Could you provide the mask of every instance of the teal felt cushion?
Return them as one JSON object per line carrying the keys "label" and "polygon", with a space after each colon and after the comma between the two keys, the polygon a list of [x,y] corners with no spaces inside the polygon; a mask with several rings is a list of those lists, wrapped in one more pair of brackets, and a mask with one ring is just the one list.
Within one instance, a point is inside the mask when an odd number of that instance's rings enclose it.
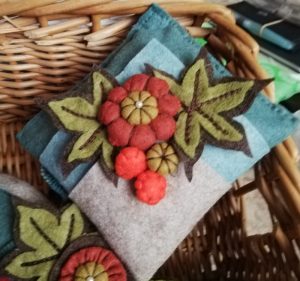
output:
{"label": "teal felt cushion", "polygon": [[11,201],[11,197],[8,193],[3,190],[0,189],[0,210],[1,208],[0,217],[0,259],[3,257],[12,250],[13,250],[15,246],[13,232],[14,216],[14,212]]}

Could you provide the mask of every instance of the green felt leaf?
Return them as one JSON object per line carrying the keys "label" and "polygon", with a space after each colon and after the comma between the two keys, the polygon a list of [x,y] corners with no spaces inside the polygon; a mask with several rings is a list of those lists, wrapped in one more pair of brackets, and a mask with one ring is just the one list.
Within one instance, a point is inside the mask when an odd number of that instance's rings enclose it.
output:
{"label": "green felt leaf", "polygon": [[68,130],[78,132],[86,132],[90,130],[94,130],[100,126],[99,122],[96,119],[97,114],[98,110],[98,105],[93,105],[84,99],[80,97],[69,97],[62,100],[52,101],[48,104],[51,109],[56,115],[60,121],[64,126]]}
{"label": "green felt leaf", "polygon": [[7,272],[21,279],[30,279],[36,277],[38,281],[47,281],[50,272],[57,257],[56,255],[44,257],[46,256],[40,251],[26,252],[19,255],[5,268]]}
{"label": "green felt leaf", "polygon": [[115,80],[103,71],[95,71],[89,78],[85,80],[84,85],[81,85],[72,91],[71,96],[67,95],[63,98],[59,97],[48,102],[47,107],[50,114],[55,116],[64,130],[75,133],[65,151],[64,158],[62,162],[64,174],[66,175],[79,164],[83,162],[95,161],[101,154],[104,161],[101,162],[105,169],[113,169],[111,157],[113,150],[112,144],[108,143],[104,125],[102,126],[97,118],[99,107],[105,98],[107,94],[115,85]]}
{"label": "green felt leaf", "polygon": [[173,78],[167,74],[158,70],[153,71],[155,76],[166,81],[170,88],[171,92],[177,96],[185,106],[190,106],[194,95],[194,85],[200,83],[204,89],[208,87],[208,79],[206,75],[200,75],[200,71],[205,72],[204,60],[198,60],[190,66],[184,76],[180,84]]}
{"label": "green felt leaf", "polygon": [[97,106],[101,103],[106,96],[106,95],[113,87],[114,86],[111,80],[109,79],[100,72],[94,72],[93,75],[93,100],[94,98],[93,104]]}
{"label": "green felt leaf", "polygon": [[84,228],[84,223],[83,218],[77,206],[73,204],[65,210],[59,218],[50,212],[44,209],[31,208],[26,206],[18,206],[19,220],[18,228],[19,232],[19,238],[25,245],[31,249],[18,255],[6,266],[5,270],[11,274],[22,279],[36,278],[40,281],[46,281],[50,271],[55,261],[58,257],[61,251],[72,241],[82,235]]}
{"label": "green felt leaf", "polygon": [[[207,54],[204,50],[196,60],[186,71],[183,75],[180,81],[176,80],[168,74],[158,70],[153,70],[155,76],[166,81],[168,84],[172,93],[176,95],[182,102],[183,108],[178,118],[174,138],[176,145],[184,154],[189,159],[184,159],[187,168],[191,170],[193,165],[201,155],[204,144],[209,143],[221,147],[229,149],[237,149],[243,151],[249,155],[249,149],[246,137],[245,132],[240,124],[234,121],[233,117],[240,115],[247,111],[259,90],[270,81],[257,81],[233,77],[227,77],[221,80],[213,81],[211,63],[208,59]],[[189,179],[191,179],[192,172],[186,169],[186,173]]]}
{"label": "green felt leaf", "polygon": [[113,170],[114,168],[114,164],[111,157],[113,152],[114,148],[109,142],[107,139],[103,139],[102,146],[102,159],[108,169]]}
{"label": "green felt leaf", "polygon": [[203,114],[199,114],[199,115],[198,119],[201,125],[214,139],[222,141],[222,140],[226,141],[237,142],[241,141],[243,138],[243,134],[236,128],[228,122],[227,122],[225,118],[217,114],[213,114],[208,117],[207,117],[210,112],[205,112],[205,110],[203,110]]}
{"label": "green felt leaf", "polygon": [[254,85],[254,81],[249,81],[224,82],[208,88],[201,97],[201,99],[199,95],[200,102],[202,103],[202,107],[211,112],[221,113],[222,112],[231,110],[242,104],[245,99],[248,92]]}
{"label": "green felt leaf", "polygon": [[67,97],[63,99],[59,99],[50,101],[48,105],[51,110],[56,116],[64,127],[66,129],[71,131],[80,132],[86,132],[91,130],[93,131],[100,126],[99,122],[97,120],[97,114],[104,95],[113,88],[113,83],[100,72],[94,72],[92,76],[93,80],[93,101],[90,103],[86,98],[81,96],[82,93],[78,93],[78,96],[73,97]]}
{"label": "green felt leaf", "polygon": [[107,137],[104,131],[95,129],[95,131],[90,130],[81,135],[75,143],[72,148],[67,160],[69,163],[75,160],[81,160],[92,157],[100,148],[102,145],[102,153],[104,157],[105,163],[109,168],[113,168],[112,164],[111,155],[113,151],[113,146],[107,141]]}
{"label": "green felt leaf", "polygon": [[190,116],[187,112],[183,112],[179,115],[176,126],[176,131],[174,137],[175,140],[177,144],[189,158],[193,159],[196,155],[197,149],[201,141],[201,133],[200,128],[199,117],[197,112],[193,112]]}

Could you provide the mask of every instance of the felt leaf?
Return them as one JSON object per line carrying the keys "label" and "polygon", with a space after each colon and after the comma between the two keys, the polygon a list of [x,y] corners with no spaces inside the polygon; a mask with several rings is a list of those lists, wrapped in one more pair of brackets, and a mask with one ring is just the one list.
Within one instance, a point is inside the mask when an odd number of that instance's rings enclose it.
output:
{"label": "felt leaf", "polygon": [[175,140],[177,144],[189,158],[193,159],[195,157],[197,149],[201,141],[201,137],[200,126],[198,119],[198,114],[194,111],[190,116],[187,112],[183,112],[179,115],[176,126],[176,131],[174,137]]}
{"label": "felt leaf", "polygon": [[7,272],[17,277],[24,279],[30,279],[36,277],[38,281],[47,281],[50,272],[54,264],[54,263],[58,256],[54,255],[46,257],[44,257],[43,253],[39,251],[33,252],[26,252],[19,255],[5,268]]}
{"label": "felt leaf", "polygon": [[198,119],[200,123],[201,127],[203,127],[214,139],[218,140],[222,140],[234,142],[238,142],[242,140],[243,138],[243,134],[237,130],[239,128],[235,128],[233,124],[226,121],[226,119],[220,115],[216,114],[213,114],[209,115],[209,112],[204,111],[203,109],[202,114],[198,114]]}
{"label": "felt leaf", "polygon": [[97,106],[99,106],[104,99],[106,95],[114,86],[114,84],[109,77],[106,77],[103,72],[99,72],[97,71],[93,73],[93,104]]}
{"label": "felt leaf", "polygon": [[108,141],[104,128],[97,118],[99,107],[109,91],[116,86],[116,81],[109,74],[102,70],[94,72],[85,78],[83,82],[79,84],[65,94],[53,98],[49,101],[39,103],[53,118],[59,129],[71,132],[73,137],[70,140],[65,149],[62,161],[62,171],[66,177],[78,164],[85,162],[94,162],[101,154],[104,161],[100,162],[105,170],[112,170],[113,168],[111,156],[113,151],[113,148]]}
{"label": "felt leaf", "polygon": [[250,149],[248,143],[243,127],[232,118],[242,114],[248,110],[257,94],[260,90],[270,82],[270,80],[260,81],[246,79],[234,77],[227,77],[220,80],[214,80],[212,74],[211,62],[209,61],[207,52],[203,48],[195,62],[183,73],[182,77],[179,81],[162,71],[153,69],[153,72],[155,76],[166,81],[170,88],[171,92],[179,98],[183,104],[183,108],[178,118],[177,123],[176,132],[174,138],[176,145],[183,153],[186,159],[184,159],[187,177],[191,180],[192,171],[189,171],[201,155],[204,145],[207,143],[227,149],[242,150],[247,156],[251,155]]}
{"label": "felt leaf", "polygon": [[53,264],[63,249],[71,242],[83,234],[84,224],[83,218],[77,206],[73,204],[65,210],[59,218],[50,212],[44,209],[32,208],[25,206],[18,206],[19,219],[18,228],[19,238],[30,250],[24,252],[15,257],[5,268],[6,271],[15,276],[23,279],[36,278],[40,281],[46,281]]}
{"label": "felt leaf", "polygon": [[245,99],[248,92],[254,85],[254,81],[249,80],[249,81],[224,82],[211,87],[205,92],[206,96],[203,95],[201,99],[202,107],[210,111],[210,112],[214,112],[218,113],[231,110],[242,104]]}
{"label": "felt leaf", "polygon": [[81,135],[80,136],[74,144],[70,153],[68,156],[67,161],[71,162],[75,160],[88,158],[92,156],[99,148],[102,143],[103,140],[101,136],[101,132],[97,134],[96,131],[96,127],[95,130],[90,130],[86,132]]}
{"label": "felt leaf", "polygon": [[196,60],[187,70],[182,80],[182,83],[180,84],[172,77],[165,73],[159,70],[153,70],[155,76],[167,82],[169,86],[172,93],[176,95],[185,106],[190,106],[194,95],[194,84],[201,84],[203,88],[208,88],[208,79],[206,75],[200,75],[199,71],[205,71],[204,60]]}
{"label": "felt leaf", "polygon": [[62,100],[54,101],[49,102],[49,106],[52,111],[56,114],[58,118],[67,130],[78,132],[86,132],[90,130],[94,130],[94,128],[98,128],[100,125],[96,118],[98,110],[98,105],[93,105],[88,102],[84,99],[80,97],[70,97]]}

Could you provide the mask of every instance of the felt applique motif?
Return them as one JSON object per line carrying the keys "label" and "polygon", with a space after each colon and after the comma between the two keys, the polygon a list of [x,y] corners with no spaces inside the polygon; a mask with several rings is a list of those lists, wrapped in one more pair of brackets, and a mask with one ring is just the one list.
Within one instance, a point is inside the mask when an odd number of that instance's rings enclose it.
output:
{"label": "felt applique motif", "polygon": [[[207,52],[203,49],[193,64],[185,70],[181,80],[177,80],[162,71],[149,67],[154,75],[142,74],[136,74],[131,77],[122,85],[118,85],[115,80],[103,71],[96,71],[88,78],[93,80],[83,85],[93,86],[91,91],[87,89],[76,90],[74,96],[70,93],[62,98],[56,98],[47,103],[45,108],[53,116],[59,120],[59,124],[66,130],[76,133],[67,150],[66,164],[70,165],[86,161],[90,161],[100,157],[102,167],[112,180],[116,178],[110,175],[116,175],[127,180],[134,180],[135,193],[139,200],[152,205],[158,203],[166,194],[166,181],[165,176],[176,172],[180,159],[184,164],[187,179],[192,180],[193,166],[201,155],[206,143],[226,149],[232,149],[242,151],[250,157],[251,153],[243,126],[233,118],[248,111],[257,93],[271,80],[259,81],[251,80],[234,77],[229,77],[218,80],[212,79],[212,70]],[[87,96],[80,94],[84,92]]]}
{"label": "felt applique motif", "polygon": [[126,281],[126,273],[121,263],[112,252],[101,247],[92,246],[80,250],[71,255],[61,270],[59,280],[62,281]]}
{"label": "felt applique motif", "polygon": [[105,248],[107,246],[100,236],[96,234],[88,234],[87,232],[94,228],[85,220],[77,206],[73,204],[68,206],[60,214],[55,210],[50,210],[39,207],[31,206],[16,203],[17,219],[15,232],[16,236],[17,249],[12,254],[5,258],[1,265],[6,275],[14,279],[23,280],[54,281],[93,281],[127,281],[126,272],[123,266],[117,257],[109,250]]}
{"label": "felt applique motif", "polygon": [[38,100],[39,105],[50,114],[59,128],[72,133],[73,137],[66,149],[62,164],[64,169],[65,174],[67,174],[80,163],[85,162],[94,161],[100,157],[100,162],[105,171],[111,171],[113,168],[112,156],[113,152],[113,147],[107,139],[107,135],[102,124],[97,120],[98,110],[99,106],[106,97],[107,93],[113,88],[116,83],[115,80],[103,71],[95,71],[88,79],[89,81],[80,85],[63,95],[47,100]]}
{"label": "felt applique motif", "polygon": [[166,175],[174,173],[177,169],[178,164],[179,160],[176,153],[171,145],[165,142],[161,143],[158,143],[151,147],[147,152],[147,164],[150,170],[157,172],[162,175]]}
{"label": "felt applique motif", "polygon": [[108,137],[111,144],[115,146],[128,146],[136,147],[142,150],[146,150],[152,146],[157,140],[165,141],[171,138],[175,132],[176,124],[174,118],[181,106],[179,99],[175,96],[170,94],[169,87],[165,81],[145,74],[138,74],[133,76],[125,82],[123,86],[116,87],[109,93],[107,101],[100,107],[99,116],[100,122],[107,125]]}
{"label": "felt applique motif", "polygon": [[243,126],[233,118],[247,112],[258,92],[266,86],[271,80],[258,81],[234,77],[227,77],[220,80],[216,80],[212,79],[212,70],[207,51],[203,48],[195,62],[187,69],[180,80],[177,80],[166,73],[156,69],[152,69],[155,76],[167,82],[171,90],[180,100],[182,104],[182,110],[177,118],[176,131],[174,137],[174,143],[181,155],[185,164],[185,169],[188,179],[192,180],[192,168],[194,164],[200,157],[205,144],[209,144],[226,149],[232,149],[242,151],[247,155],[251,156],[251,153]]}

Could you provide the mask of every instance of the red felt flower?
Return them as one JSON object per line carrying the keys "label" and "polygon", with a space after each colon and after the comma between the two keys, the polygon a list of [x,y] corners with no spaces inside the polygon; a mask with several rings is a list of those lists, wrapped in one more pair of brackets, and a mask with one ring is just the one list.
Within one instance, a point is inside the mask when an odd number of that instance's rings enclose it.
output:
{"label": "red felt flower", "polygon": [[123,86],[115,87],[108,95],[108,100],[100,107],[99,114],[99,121],[108,126],[108,140],[115,146],[134,146],[142,150],[146,150],[154,144],[158,140],[165,141],[172,137],[175,132],[175,122],[173,118],[177,113],[181,106],[179,99],[170,93],[168,84],[164,80],[143,74],[138,74],[133,76],[125,82]]}
{"label": "red felt flower", "polygon": [[110,251],[101,247],[92,247],[84,248],[75,253],[71,255],[67,261],[63,266],[60,273],[59,281],[80,281],[84,280],[99,281],[126,281],[127,279],[125,270],[123,266],[116,256]]}
{"label": "red felt flower", "polygon": [[150,205],[154,205],[158,203],[165,196],[166,192],[167,183],[165,178],[159,174],[155,172],[151,171],[148,170],[140,174],[137,178],[134,184],[134,185],[136,189],[136,195],[139,200]]}
{"label": "red felt flower", "polygon": [[127,147],[123,149],[122,149],[116,158],[115,165],[116,174],[121,177],[128,180],[133,178],[137,176],[141,173],[146,170],[147,166],[145,153],[141,150],[135,147]]}

